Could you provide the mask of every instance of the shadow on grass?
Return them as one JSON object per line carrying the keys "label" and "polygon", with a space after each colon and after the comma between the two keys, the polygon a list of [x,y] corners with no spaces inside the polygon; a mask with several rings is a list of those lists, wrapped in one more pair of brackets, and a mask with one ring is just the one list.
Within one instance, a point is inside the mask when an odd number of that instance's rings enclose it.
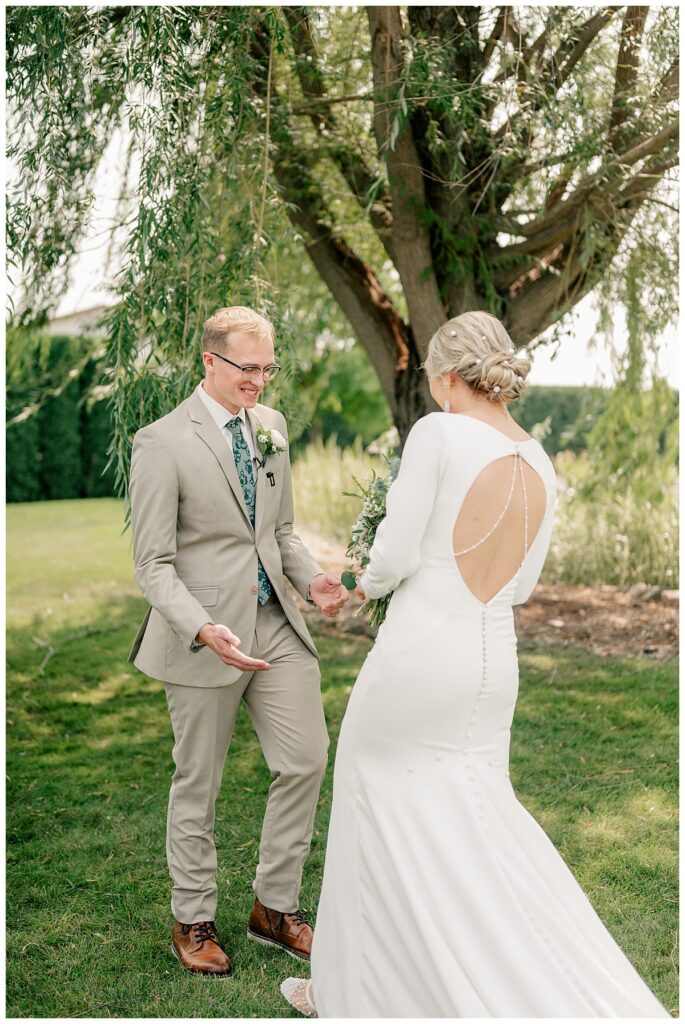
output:
{"label": "shadow on grass", "polygon": [[[164,851],[166,804],[172,770],[172,736],[162,685],[138,673],[125,659],[146,605],[139,599],[128,597],[91,607],[88,622],[51,628],[44,618],[9,636],[8,681],[8,1014],[16,1016],[97,1016],[204,1017],[294,1016],[280,1000],[277,982],[290,973],[306,975],[306,968],[277,953],[247,943],[245,931],[269,774],[247,714],[240,713],[217,806],[220,903],[216,921],[235,961],[235,977],[224,983],[189,977],[178,970],[168,952],[169,888]],[[675,878],[675,667],[625,659],[601,660],[567,648],[521,652],[521,690],[512,739],[512,778],[519,798],[548,831],[626,952],[667,1005],[673,1005],[677,989],[673,953]],[[314,909],[318,900],[329,808],[334,745],[351,687],[370,644],[366,639],[344,635],[320,637],[325,709],[333,743],[304,880],[302,906]],[[40,625],[40,638],[56,648],[42,675],[36,672],[46,652],[30,639]]]}

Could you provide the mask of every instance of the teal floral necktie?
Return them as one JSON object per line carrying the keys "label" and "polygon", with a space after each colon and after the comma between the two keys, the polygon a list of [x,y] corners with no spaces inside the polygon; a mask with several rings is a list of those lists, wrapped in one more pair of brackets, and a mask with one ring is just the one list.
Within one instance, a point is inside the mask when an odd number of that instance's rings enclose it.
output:
{"label": "teal floral necktie", "polygon": [[[240,417],[234,417],[227,425],[232,435],[232,446],[235,462],[245,501],[253,528],[255,523],[256,491],[251,455],[242,430],[242,421]],[[260,561],[258,561],[258,601],[262,605],[266,603],[271,595],[272,589],[270,582]]]}

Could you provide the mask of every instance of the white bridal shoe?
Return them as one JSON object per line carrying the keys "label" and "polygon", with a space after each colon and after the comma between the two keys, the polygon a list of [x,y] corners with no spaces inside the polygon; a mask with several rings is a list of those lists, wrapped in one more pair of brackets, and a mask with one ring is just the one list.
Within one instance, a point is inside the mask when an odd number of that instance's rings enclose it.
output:
{"label": "white bridal shoe", "polygon": [[280,990],[287,1002],[295,1008],[298,1012],[307,1017],[314,1018],[318,1017],[312,994],[312,980],[295,978],[290,977],[284,980],[280,986]]}

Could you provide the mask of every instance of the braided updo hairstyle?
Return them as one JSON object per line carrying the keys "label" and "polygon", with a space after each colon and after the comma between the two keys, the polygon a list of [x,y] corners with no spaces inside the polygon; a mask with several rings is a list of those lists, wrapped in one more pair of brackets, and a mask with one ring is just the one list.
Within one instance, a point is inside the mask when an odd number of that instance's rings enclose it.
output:
{"label": "braided updo hairstyle", "polygon": [[516,354],[513,344],[505,328],[497,318],[487,312],[475,311],[464,313],[448,321],[436,331],[430,341],[424,367],[430,379],[442,377],[450,373],[458,374],[474,391],[492,400],[501,400],[508,403],[519,397],[524,390],[526,378],[531,368],[530,360]]}

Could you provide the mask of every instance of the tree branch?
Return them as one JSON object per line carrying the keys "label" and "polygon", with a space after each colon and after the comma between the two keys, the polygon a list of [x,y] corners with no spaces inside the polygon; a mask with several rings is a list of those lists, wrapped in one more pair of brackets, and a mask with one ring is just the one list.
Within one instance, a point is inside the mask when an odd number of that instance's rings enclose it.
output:
{"label": "tree branch", "polygon": [[503,255],[543,253],[552,244],[568,239],[576,209],[590,198],[593,192],[599,197],[610,195],[615,189],[608,188],[608,183],[616,182],[616,176],[624,168],[638,162],[648,156],[662,151],[666,143],[678,138],[679,124],[676,119],[655,135],[642,141],[625,152],[618,155],[579,184],[571,196],[557,204],[540,219],[517,227],[517,232],[525,237],[526,241],[512,244],[501,251]]}
{"label": "tree branch", "polygon": [[572,265],[568,258],[567,250],[560,250],[558,262],[563,263],[566,256],[564,275],[555,266],[543,270],[536,274],[531,274],[528,282],[518,290],[510,302],[504,315],[503,321],[517,348],[526,344],[559,319],[560,315],[570,309],[593,288],[596,281],[580,264],[577,258]]}
{"label": "tree branch", "polygon": [[557,91],[564,83],[573,69],[602,29],[614,16],[617,9],[613,7],[608,7],[588,19],[574,31],[570,35],[558,49],[548,63],[547,69],[543,69],[542,74],[547,70],[554,77]]}
{"label": "tree branch", "polygon": [[513,7],[507,7],[505,11],[500,39],[500,49],[509,41],[518,55],[516,61],[507,67],[503,68],[490,84],[491,96],[486,106],[487,117],[491,116],[499,100],[499,93],[495,87],[502,84],[515,74],[518,80],[522,82],[522,75],[524,71],[523,53],[530,48],[526,42],[519,24],[517,23]]}
{"label": "tree branch", "polygon": [[595,286],[598,276],[608,268],[636,214],[669,169],[678,163],[677,153],[666,159],[656,158],[646,164],[623,189],[612,197],[613,202],[599,201],[596,195],[587,204],[592,207],[592,222],[606,224],[607,245],[602,249],[600,256],[586,264],[579,256],[583,210],[578,210],[573,233],[569,239],[548,253],[548,257],[534,268],[525,272],[509,289],[511,298],[504,321],[516,343],[523,345],[556,321],[560,313],[571,308]]}
{"label": "tree branch", "polygon": [[548,38],[550,25],[553,18],[553,14],[548,14],[547,21],[545,27],[538,37],[533,42],[530,46],[525,48],[523,52],[523,59],[527,68],[531,69],[533,58],[537,58],[536,63],[540,60],[546,46]]}
{"label": "tree branch", "polygon": [[650,105],[655,106],[660,106],[677,99],[679,95],[679,59],[677,56],[673,61],[668,70],[664,75],[656,89],[650,98]]}
{"label": "tree branch", "polygon": [[671,157],[664,159],[657,158],[647,162],[641,170],[635,175],[630,180],[620,192],[619,197],[623,206],[630,205],[637,200],[648,196],[653,189],[663,178],[667,171],[678,165],[678,154],[674,153]]}
{"label": "tree branch", "polygon": [[629,99],[632,93],[639,72],[639,51],[645,23],[649,10],[648,6],[628,7],[623,20],[615,74],[614,89],[609,129],[609,135],[613,149],[620,150],[625,144],[628,132],[617,130],[625,125],[631,111]]}
{"label": "tree branch", "polygon": [[[475,239],[472,196],[475,189],[485,191],[487,176],[491,168],[489,136],[485,127],[465,131],[464,115],[439,99],[429,96],[424,99],[412,92],[413,105],[410,128],[421,164],[426,203],[430,216],[425,218],[429,225],[429,238],[436,279],[447,310],[480,307],[466,238]],[[478,7],[410,6],[407,11],[410,32],[416,41],[414,55],[416,60],[420,48],[426,47],[428,55],[435,46],[437,56],[434,62],[435,74],[450,82],[455,96],[468,92],[465,102],[474,124],[482,108],[483,91],[478,83],[482,67],[482,55],[478,46]],[[440,147],[431,144],[432,133],[437,123],[441,137]],[[462,266],[458,285],[454,280],[454,267],[457,262]],[[464,90],[464,82],[473,83],[468,89]]]}
{"label": "tree branch", "polygon": [[[271,103],[274,111],[272,136],[274,171],[290,222],[303,234],[305,247],[317,270],[356,332],[372,363],[394,416],[400,414],[395,397],[396,375],[409,365],[409,332],[372,270],[356,254],[350,245],[334,227],[334,221],[311,170],[309,153],[302,147],[297,145],[288,123],[284,104]],[[261,70],[252,83],[258,95],[265,103],[267,86],[266,65],[270,38],[265,27],[253,42],[253,53]]]}
{"label": "tree branch", "polygon": [[[93,9],[88,7],[74,7],[75,14],[71,16],[69,29],[73,34],[72,42],[81,38],[90,36],[92,32],[91,20],[93,16]],[[136,11],[130,6],[114,6],[107,8],[100,8],[97,14],[98,18],[104,15],[108,17],[109,25],[115,27],[122,23],[125,18]]]}
{"label": "tree branch", "polygon": [[403,35],[398,7],[368,7],[367,12],[370,26],[375,97],[374,128],[380,153],[387,163],[390,191],[393,202],[393,239],[396,255],[396,264],[412,323],[419,325],[416,339],[421,359],[425,354],[430,337],[444,321],[445,315],[433,269],[433,263],[428,230],[422,216],[426,201],[420,162],[408,120],[394,120],[400,117],[395,105],[396,83],[402,79],[403,61],[401,46]]}
{"label": "tree branch", "polygon": [[[523,130],[521,144],[524,153],[529,151],[535,137],[536,126],[531,114],[539,111],[544,100],[559,90],[595,38],[616,12],[616,8],[606,8],[601,12],[591,17],[571,31],[568,37],[550,58],[536,69],[536,77],[542,85],[533,96],[526,112],[527,123]],[[520,176],[518,167],[506,163],[501,164],[498,191],[501,207],[511,194],[515,175]],[[495,146],[500,145],[507,135],[516,135],[523,115],[520,110],[502,124],[493,137]],[[568,177],[562,174],[552,187],[546,203],[548,208],[554,205],[567,187]],[[539,45],[544,31],[533,46]]]}
{"label": "tree branch", "polygon": [[[377,178],[358,154],[352,152],[348,145],[342,142],[337,119],[329,109],[330,103],[326,101],[326,84],[312,30],[307,7],[284,7],[283,11],[287,21],[296,57],[296,68],[303,94],[315,107],[309,112],[312,122],[319,133],[329,132],[338,139],[335,144],[326,147],[345,179],[352,193],[366,214],[368,210],[369,219],[387,253],[394,262],[394,251],[391,232],[392,226],[391,202],[388,190],[384,184],[378,185]],[[369,209],[369,196],[373,195],[375,189],[375,198]]]}
{"label": "tree branch", "polygon": [[[531,107],[532,112],[539,110],[544,99],[548,97],[550,92],[555,93],[565,82],[573,69],[602,29],[616,13],[617,8],[608,8],[598,14],[594,15],[570,33],[569,37],[557,49],[536,71],[536,77],[542,85],[537,95],[532,98]],[[495,144],[499,144],[506,135],[516,132],[520,116],[517,112],[513,117],[503,123],[494,135]],[[524,148],[528,149],[533,135],[532,127],[527,130],[524,142]],[[544,31],[533,47],[545,36]]]}
{"label": "tree branch", "polygon": [[482,53],[482,64],[486,68],[500,40],[505,37],[507,29],[507,18],[512,9],[510,6],[500,6],[495,24]]}
{"label": "tree branch", "polygon": [[668,124],[657,134],[641,141],[625,152],[617,155],[616,159],[607,165],[607,170],[616,166],[628,166],[637,162],[645,157],[661,150],[667,142],[678,139],[679,133],[679,122],[675,120]]}
{"label": "tree branch", "polygon": [[395,375],[408,367],[409,360],[408,330],[371,268],[360,259],[346,240],[332,228],[332,218],[310,173],[304,154],[296,152],[293,140],[286,141],[286,135],[282,125],[278,133],[278,147],[274,157],[274,170],[289,218],[294,226],[303,233],[305,247],[314,265],[358,336],[373,365],[394,416],[398,413],[395,400]]}
{"label": "tree branch", "polygon": [[364,101],[373,102],[373,93],[356,93],[337,96],[331,96],[311,97],[307,103],[293,105],[290,111],[295,115],[305,115],[309,116],[319,107],[326,107],[345,102]]}

